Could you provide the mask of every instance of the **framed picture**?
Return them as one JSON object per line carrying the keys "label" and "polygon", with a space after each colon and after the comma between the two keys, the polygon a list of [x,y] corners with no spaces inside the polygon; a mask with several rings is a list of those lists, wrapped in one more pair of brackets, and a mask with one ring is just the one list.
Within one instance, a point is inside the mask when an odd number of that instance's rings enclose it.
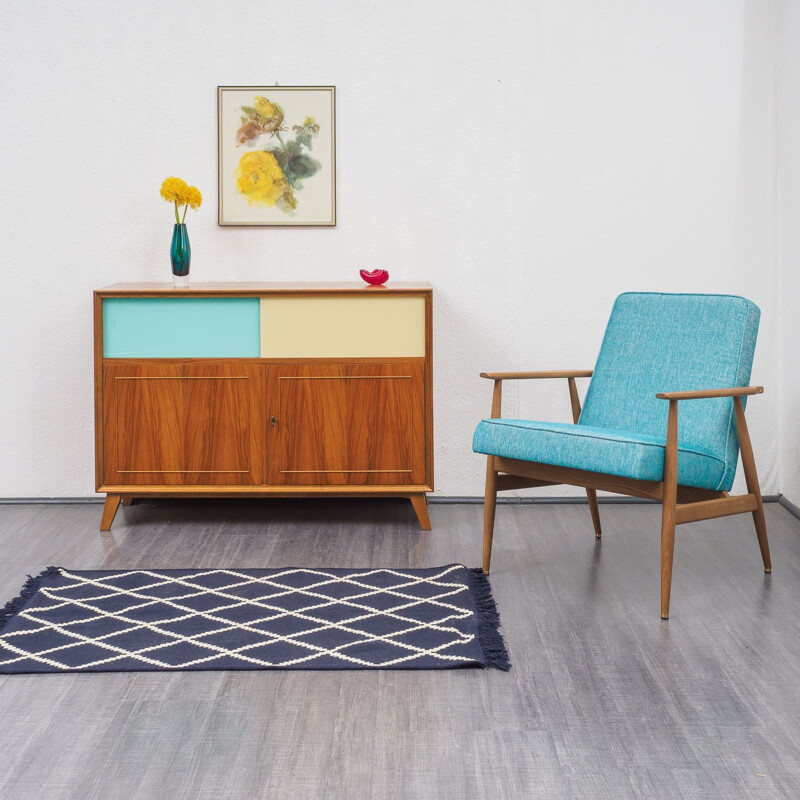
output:
{"label": "framed picture", "polygon": [[303,87],[237,87],[219,86],[218,91],[218,225],[223,226],[332,226],[336,225],[335,158],[335,86]]}

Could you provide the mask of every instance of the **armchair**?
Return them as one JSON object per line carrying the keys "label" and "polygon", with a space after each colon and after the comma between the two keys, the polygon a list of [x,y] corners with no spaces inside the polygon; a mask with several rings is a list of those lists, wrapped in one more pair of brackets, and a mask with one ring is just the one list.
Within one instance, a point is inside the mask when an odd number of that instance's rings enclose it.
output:
{"label": "armchair", "polygon": [[[661,617],[668,620],[676,524],[748,512],[752,513],[765,571],[772,572],[761,493],[744,413],[746,396],[763,393],[763,387],[748,387],[760,314],[758,307],[742,297],[716,295],[626,293],[616,298],[595,370],[480,373],[494,382],[491,416],[477,424],[473,442],[473,451],[487,455],[484,525],[483,572],[489,573],[497,491],[562,484],[585,487],[596,538],[602,535],[596,490],[602,490],[661,501]],[[573,424],[502,418],[501,412],[503,381],[552,378],[567,379]],[[748,493],[730,497],[740,450]],[[576,378],[592,378],[581,410]]]}

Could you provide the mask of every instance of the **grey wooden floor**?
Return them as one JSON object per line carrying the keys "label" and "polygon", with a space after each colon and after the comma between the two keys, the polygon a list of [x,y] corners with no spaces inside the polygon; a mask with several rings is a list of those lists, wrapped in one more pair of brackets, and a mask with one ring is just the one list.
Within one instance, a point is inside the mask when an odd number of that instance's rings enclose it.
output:
{"label": "grey wooden floor", "polygon": [[[765,577],[749,517],[726,518],[678,529],[671,621],[659,620],[659,508],[645,505],[602,505],[605,541],[595,545],[587,506],[521,505],[499,507],[492,580],[513,665],[510,674],[488,669],[429,672],[209,672],[76,675],[0,676],[0,798],[91,800],[181,798],[405,799],[540,798],[800,798],[800,523],[774,503],[766,508],[775,572]],[[3,602],[16,595],[26,575],[52,564],[78,569],[150,567],[427,566],[456,562],[478,565],[482,508],[478,505],[432,505],[433,532],[420,532],[405,501],[165,501],[121,508],[112,532],[100,535],[98,505],[0,505],[0,593]]]}

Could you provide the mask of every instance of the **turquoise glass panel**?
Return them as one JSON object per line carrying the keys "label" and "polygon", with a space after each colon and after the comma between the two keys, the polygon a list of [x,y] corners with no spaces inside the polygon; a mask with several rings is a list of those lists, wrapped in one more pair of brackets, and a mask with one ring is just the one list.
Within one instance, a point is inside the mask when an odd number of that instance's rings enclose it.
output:
{"label": "turquoise glass panel", "polygon": [[125,297],[103,299],[103,349],[105,358],[197,358],[260,357],[260,322],[259,297],[201,297],[165,298]]}

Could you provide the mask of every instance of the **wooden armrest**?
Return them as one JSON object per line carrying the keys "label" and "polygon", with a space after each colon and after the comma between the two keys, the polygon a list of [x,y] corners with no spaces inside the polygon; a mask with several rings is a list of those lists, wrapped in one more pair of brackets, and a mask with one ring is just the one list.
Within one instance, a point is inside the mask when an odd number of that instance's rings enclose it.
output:
{"label": "wooden armrest", "polygon": [[575,378],[592,377],[593,370],[565,370],[563,371],[548,371],[518,372],[480,373],[480,377],[495,380],[532,379]]}
{"label": "wooden armrest", "polygon": [[655,394],[658,399],[677,400],[705,399],[709,398],[732,397],[760,394],[764,391],[763,386],[750,386],[748,387],[722,388],[718,389],[700,390],[669,392],[659,393]]}

